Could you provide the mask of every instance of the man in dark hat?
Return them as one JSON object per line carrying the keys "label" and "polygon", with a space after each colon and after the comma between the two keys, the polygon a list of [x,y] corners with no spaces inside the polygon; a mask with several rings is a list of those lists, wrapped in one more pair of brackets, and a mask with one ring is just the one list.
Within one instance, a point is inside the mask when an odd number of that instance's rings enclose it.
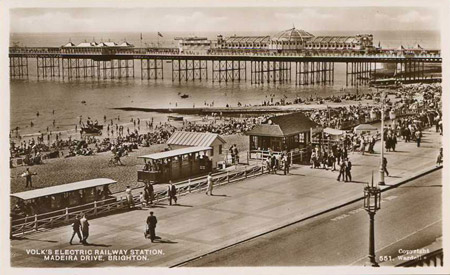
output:
{"label": "man in dark hat", "polygon": [[157,218],[154,216],[152,211],[151,210],[150,215],[147,219],[147,225],[150,235],[151,242],[154,242],[156,236],[155,231],[156,226],[157,222]]}
{"label": "man in dark hat", "polygon": [[73,233],[69,243],[72,245],[72,242],[75,235],[77,235],[80,241],[80,244],[83,240],[80,230],[81,224],[79,215],[77,215],[75,220],[73,224],[72,225]]}

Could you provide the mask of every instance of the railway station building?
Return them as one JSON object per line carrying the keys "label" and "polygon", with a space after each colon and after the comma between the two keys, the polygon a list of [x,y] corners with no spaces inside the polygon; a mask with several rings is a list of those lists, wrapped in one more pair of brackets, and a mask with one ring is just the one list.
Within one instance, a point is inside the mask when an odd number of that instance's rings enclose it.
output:
{"label": "railway station building", "polygon": [[250,150],[261,150],[265,151],[270,150],[274,152],[289,151],[306,147],[311,141],[312,134],[318,131],[321,131],[321,127],[301,112],[271,117],[266,124],[261,124],[256,126],[245,134],[249,136]]}
{"label": "railway station building", "polygon": [[172,150],[190,147],[209,147],[212,149],[207,152],[208,157],[212,160],[212,168],[217,168],[219,162],[223,161],[225,157],[225,153],[224,146],[227,142],[217,134],[211,133],[190,132],[180,131],[176,131],[172,135],[167,142],[168,146]]}

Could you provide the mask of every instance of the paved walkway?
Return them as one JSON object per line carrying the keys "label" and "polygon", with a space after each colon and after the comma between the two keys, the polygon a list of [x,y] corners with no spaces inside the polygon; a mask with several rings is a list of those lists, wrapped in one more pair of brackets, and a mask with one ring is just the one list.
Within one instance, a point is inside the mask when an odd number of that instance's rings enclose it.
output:
{"label": "paved walkway", "polygon": [[[378,180],[379,154],[362,155],[355,152],[349,156],[353,164],[353,182],[336,182],[338,173],[319,169],[312,169],[307,166],[294,166],[291,170],[291,175],[266,175],[230,184],[214,189],[214,196],[206,196],[203,192],[190,194],[179,199],[179,205],[169,207],[166,202],[152,209],[158,218],[157,234],[162,238],[153,244],[143,236],[145,222],[149,209],[137,210],[91,220],[90,246],[74,245],[70,246],[68,242],[71,235],[71,227],[67,226],[28,235],[23,239],[12,241],[12,265],[22,267],[59,267],[122,266],[171,266],[253,237],[358,199],[362,197],[364,184],[370,180],[372,170],[376,181]],[[422,146],[418,149],[415,143],[405,143],[401,140],[397,146],[398,152],[387,152],[388,168],[391,177],[386,177],[386,184],[392,185],[403,181],[435,166],[435,162],[441,143],[441,136],[431,131],[425,131]],[[52,249],[53,254],[55,250],[74,249],[89,251],[111,252],[118,249],[127,249],[129,254],[132,249],[150,249],[158,255],[149,255],[146,260],[135,261],[131,260],[118,261],[98,260],[84,261],[79,258],[75,261],[45,261],[42,255],[27,255],[26,249]],[[374,150],[379,152],[379,142]]]}

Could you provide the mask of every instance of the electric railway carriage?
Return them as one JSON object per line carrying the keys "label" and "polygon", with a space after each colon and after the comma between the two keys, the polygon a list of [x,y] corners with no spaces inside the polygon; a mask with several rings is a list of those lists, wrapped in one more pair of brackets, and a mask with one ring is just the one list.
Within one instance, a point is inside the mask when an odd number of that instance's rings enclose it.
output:
{"label": "electric railway carriage", "polygon": [[145,164],[143,169],[138,171],[138,182],[164,183],[170,180],[178,180],[207,174],[212,171],[212,161],[208,156],[207,152],[212,150],[212,147],[187,147],[179,149],[161,152],[138,157],[139,158],[144,159]]}
{"label": "electric railway carriage", "polygon": [[116,200],[116,198],[111,196],[109,186],[117,183],[116,181],[106,178],[97,178],[88,180],[54,186],[37,189],[11,194],[12,201],[15,205],[11,213],[13,219],[21,218],[28,216],[46,214],[58,214],[58,210],[65,211],[66,208],[78,210],[82,210],[83,207],[95,201],[104,203],[111,199],[111,201]]}

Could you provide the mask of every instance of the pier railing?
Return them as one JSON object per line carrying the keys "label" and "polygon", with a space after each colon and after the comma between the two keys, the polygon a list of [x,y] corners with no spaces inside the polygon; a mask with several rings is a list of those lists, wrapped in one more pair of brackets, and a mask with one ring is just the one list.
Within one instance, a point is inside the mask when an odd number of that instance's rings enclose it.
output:
{"label": "pier railing", "polygon": [[[127,211],[135,207],[142,207],[139,194],[134,194],[132,203],[128,202],[125,196],[98,201],[73,207],[68,207],[63,209],[45,213],[32,215],[17,219],[11,219],[10,230],[10,236],[15,237],[45,229],[51,228],[72,223],[78,215],[84,214],[90,218],[97,217],[120,212]],[[213,186],[218,186],[258,176],[267,173],[267,170],[260,166],[251,166],[244,169],[230,172],[223,172],[216,174],[213,179]],[[203,178],[191,179],[177,183],[177,195],[181,196],[200,191],[207,189],[207,180],[204,176]],[[155,192],[153,202],[159,202],[168,199],[168,193],[166,189]]]}
{"label": "pier railing", "polygon": [[166,55],[189,56],[222,56],[226,57],[239,56],[248,56],[305,57],[327,57],[344,58],[348,57],[375,58],[437,58],[441,58],[440,51],[436,50],[412,54],[408,54],[402,51],[387,51],[375,53],[369,53],[345,51],[335,51],[325,52],[308,50],[292,52],[258,51],[243,51],[237,50],[202,52],[187,51],[183,52],[176,48],[123,48],[119,47],[115,48],[111,47],[9,47],[9,54],[37,55],[54,54],[63,56],[66,55],[127,55],[133,56],[138,55]]}

